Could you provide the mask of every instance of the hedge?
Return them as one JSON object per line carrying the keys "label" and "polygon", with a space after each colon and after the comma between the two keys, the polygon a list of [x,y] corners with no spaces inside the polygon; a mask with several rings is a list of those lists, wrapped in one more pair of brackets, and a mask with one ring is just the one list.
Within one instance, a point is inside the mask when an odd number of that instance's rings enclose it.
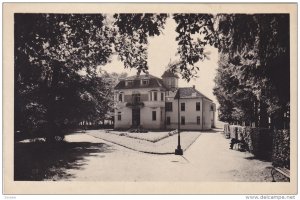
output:
{"label": "hedge", "polygon": [[[229,125],[229,138],[234,138],[240,140],[244,139],[248,146],[248,148],[249,152],[253,153],[255,157],[265,159],[271,159],[272,155],[272,145],[273,135],[271,129],[265,128],[255,128],[242,126],[234,125]],[[224,126],[224,130],[226,129]]]}
{"label": "hedge", "polygon": [[225,124],[224,127],[224,133],[226,138],[234,138],[240,140],[244,139],[248,146],[248,149],[255,157],[270,160],[272,160],[273,167],[274,166],[284,167],[289,169],[290,165],[290,130],[274,130],[266,128],[255,128],[242,126]]}
{"label": "hedge", "polygon": [[272,158],[273,166],[278,167],[284,167],[290,169],[290,130],[276,130],[274,133],[273,145],[273,149]]}

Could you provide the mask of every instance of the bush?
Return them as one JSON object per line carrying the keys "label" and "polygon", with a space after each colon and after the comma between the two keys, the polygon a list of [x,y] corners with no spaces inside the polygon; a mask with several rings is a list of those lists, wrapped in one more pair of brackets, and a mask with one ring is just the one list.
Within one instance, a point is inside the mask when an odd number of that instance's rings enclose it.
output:
{"label": "bush", "polygon": [[127,136],[129,134],[125,133],[121,133],[118,135],[123,136]]}
{"label": "bush", "polygon": [[230,125],[228,124],[224,124],[224,131],[223,131],[225,138],[228,138],[226,139],[230,138],[230,128],[229,130]]}
{"label": "bush", "polygon": [[265,128],[250,128],[250,137],[252,145],[251,150],[252,148],[252,152],[256,157],[265,159],[270,160],[272,155],[272,147],[273,133],[271,129]]}
{"label": "bush", "polygon": [[274,132],[273,145],[272,162],[273,166],[278,167],[284,167],[290,169],[290,130],[277,130]]}
{"label": "bush", "polygon": [[233,138],[238,139],[237,130],[238,126],[236,125],[231,125],[229,126],[230,138]]}
{"label": "bush", "polygon": [[244,139],[248,146],[249,152],[253,153],[255,157],[270,160],[272,160],[273,166],[284,167],[289,169],[290,165],[290,130],[278,130],[274,131],[270,129],[266,128],[256,128],[241,126],[224,124],[224,130],[225,138],[227,134],[229,138],[234,138],[240,140]]}

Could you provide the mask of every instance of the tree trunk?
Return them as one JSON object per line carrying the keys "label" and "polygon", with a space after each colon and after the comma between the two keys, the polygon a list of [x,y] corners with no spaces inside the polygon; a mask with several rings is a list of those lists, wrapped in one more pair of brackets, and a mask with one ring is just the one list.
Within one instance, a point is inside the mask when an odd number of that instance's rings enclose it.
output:
{"label": "tree trunk", "polygon": [[56,108],[56,99],[57,87],[59,79],[59,75],[60,63],[58,62],[54,62],[52,66],[52,74],[50,75],[51,79],[50,80],[51,82],[49,86],[48,85],[48,90],[46,104],[47,110],[46,114],[47,124],[48,124],[46,128],[46,141],[51,142],[55,141],[55,136],[59,136],[61,135],[61,131],[57,123],[56,122],[56,117],[57,113]]}
{"label": "tree trunk", "polygon": [[258,101],[256,100],[254,100],[254,127],[257,127],[258,125],[258,118],[259,120],[258,113]]}
{"label": "tree trunk", "polygon": [[268,120],[267,107],[266,103],[262,100],[261,99],[260,104],[259,120],[259,127],[262,128],[268,128]]}

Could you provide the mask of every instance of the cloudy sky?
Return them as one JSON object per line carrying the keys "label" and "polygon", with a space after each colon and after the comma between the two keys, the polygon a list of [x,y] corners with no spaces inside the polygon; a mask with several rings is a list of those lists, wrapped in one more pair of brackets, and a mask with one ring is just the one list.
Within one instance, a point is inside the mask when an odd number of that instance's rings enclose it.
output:
{"label": "cloudy sky", "polygon": [[[175,40],[177,33],[175,32],[176,24],[172,18],[168,18],[166,24],[165,28],[160,36],[149,38],[148,59],[149,73],[160,78],[170,60],[174,61],[179,59],[176,55],[177,49],[177,43]],[[195,65],[199,66],[200,70],[198,73],[198,78],[187,82],[181,78],[179,81],[179,87],[186,87],[195,85],[196,89],[201,92],[216,103],[217,103],[215,96],[213,95],[214,79],[216,73],[218,57],[218,53],[217,49],[212,47],[208,47],[205,51],[210,52],[210,59],[203,62],[199,62]],[[102,69],[108,72],[118,72],[116,73],[126,72],[130,75],[135,75],[138,70],[132,69],[124,69],[124,64],[120,61],[118,61],[117,57],[114,57],[112,62],[102,67]]]}

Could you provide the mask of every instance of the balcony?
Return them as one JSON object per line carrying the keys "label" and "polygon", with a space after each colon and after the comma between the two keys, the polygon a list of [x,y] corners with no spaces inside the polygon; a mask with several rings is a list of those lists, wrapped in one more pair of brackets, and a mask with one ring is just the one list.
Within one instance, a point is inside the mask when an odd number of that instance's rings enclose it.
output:
{"label": "balcony", "polygon": [[126,103],[126,107],[144,107],[144,103],[139,101],[131,101],[133,102],[128,102]]}

